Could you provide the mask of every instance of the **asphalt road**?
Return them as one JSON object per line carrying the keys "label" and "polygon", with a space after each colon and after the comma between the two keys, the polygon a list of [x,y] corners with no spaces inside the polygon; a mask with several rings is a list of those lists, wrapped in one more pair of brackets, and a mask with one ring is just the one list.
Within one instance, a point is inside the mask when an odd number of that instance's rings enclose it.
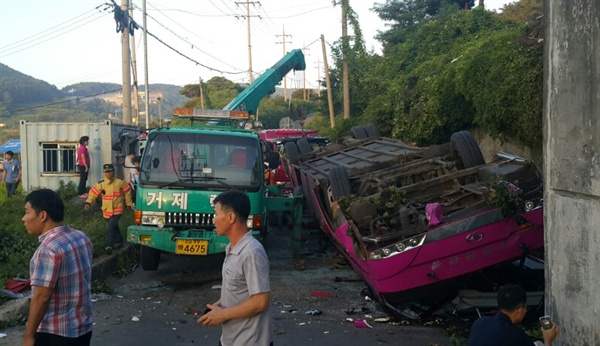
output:
{"label": "asphalt road", "polygon": [[[274,345],[304,346],[309,345],[348,346],[357,345],[449,345],[451,340],[435,327],[419,327],[387,322],[374,322],[375,318],[387,316],[377,304],[364,298],[360,292],[366,287],[350,267],[340,262],[329,242],[317,231],[304,232],[300,259],[294,259],[292,239],[289,232],[272,232],[264,243],[271,262],[272,309],[274,328]],[[218,301],[219,291],[214,286],[220,284],[221,256],[201,257],[185,257],[163,254],[159,268],[156,272],[145,272],[138,268],[126,277],[110,279],[105,283],[115,291],[110,297],[95,296],[100,299],[93,304],[95,322],[92,341],[92,345],[142,345],[146,346],[179,345],[219,345],[220,327],[205,327],[196,323],[197,317],[193,311],[203,311],[207,303]],[[0,340],[0,345],[19,345],[24,326],[7,330],[8,337]],[[349,319],[365,319],[372,328],[357,328]],[[312,310],[321,311],[316,315],[306,314]],[[356,312],[349,316],[348,311]]]}

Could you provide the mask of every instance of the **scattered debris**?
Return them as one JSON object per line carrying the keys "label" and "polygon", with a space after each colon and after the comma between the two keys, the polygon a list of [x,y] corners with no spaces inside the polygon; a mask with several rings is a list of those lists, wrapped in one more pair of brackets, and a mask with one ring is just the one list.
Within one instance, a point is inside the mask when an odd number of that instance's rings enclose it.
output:
{"label": "scattered debris", "polygon": [[12,291],[7,289],[4,289],[0,290],[0,295],[5,296],[12,299],[16,299],[23,298],[25,295],[22,293],[15,293]]}
{"label": "scattered debris", "polygon": [[30,287],[30,282],[29,280],[17,277],[17,278],[6,281],[5,288],[8,290],[16,294],[20,292],[25,289]]}
{"label": "scattered debris", "polygon": [[122,299],[125,297],[121,295],[117,295],[117,298]]}
{"label": "scattered debris", "polygon": [[279,335],[283,335],[285,332],[285,330],[277,328],[274,328],[273,332],[275,333],[273,334]]}
{"label": "scattered debris", "polygon": [[140,321],[139,317],[135,316],[133,316],[131,320],[134,322],[136,322]]}
{"label": "scattered debris", "polygon": [[296,270],[301,271],[303,271],[305,268],[305,262],[304,260],[300,260],[296,262],[294,266]]}
{"label": "scattered debris", "polygon": [[317,316],[322,315],[322,311],[317,309],[313,309],[306,311],[305,314],[310,315]]}
{"label": "scattered debris", "polygon": [[390,317],[381,317],[383,318],[378,318],[374,319],[374,322],[381,323],[386,323],[391,321]]}
{"label": "scattered debris", "polygon": [[374,328],[366,322],[366,320],[359,319],[354,321],[354,327],[359,328]]}
{"label": "scattered debris", "polygon": [[215,290],[219,290],[223,287],[220,285],[214,285],[210,288],[212,289]]}
{"label": "scattered debris", "polygon": [[316,297],[332,297],[333,295],[329,293],[326,292],[314,291],[312,293],[311,291],[311,296]]}
{"label": "scattered debris", "polygon": [[7,336],[8,335],[4,333],[0,333],[0,338],[3,338]]}
{"label": "scattered debris", "polygon": [[192,314],[197,315],[201,312],[200,311],[191,307],[186,305],[186,306],[183,307],[183,312],[186,314]]}
{"label": "scattered debris", "polygon": [[92,294],[91,299],[93,303],[104,300],[107,300],[112,298],[112,296],[105,293],[98,293],[96,294]]}
{"label": "scattered debris", "polygon": [[371,312],[371,311],[369,308],[363,307],[360,309],[358,309],[353,307],[349,309],[344,311],[347,315],[363,314],[367,314]]}
{"label": "scattered debris", "polygon": [[297,324],[300,326],[302,326],[306,324],[305,322],[301,322]]}

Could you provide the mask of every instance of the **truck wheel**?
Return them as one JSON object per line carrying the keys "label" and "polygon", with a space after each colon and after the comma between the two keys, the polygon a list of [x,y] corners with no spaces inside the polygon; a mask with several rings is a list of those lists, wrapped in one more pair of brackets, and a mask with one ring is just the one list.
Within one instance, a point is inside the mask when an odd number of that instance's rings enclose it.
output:
{"label": "truck wheel", "polygon": [[470,132],[462,130],[451,135],[451,142],[454,149],[458,154],[462,162],[464,169],[477,166],[485,164],[482,153],[477,143],[473,137]]}
{"label": "truck wheel", "polygon": [[157,270],[159,264],[161,251],[157,249],[141,245],[141,265],[143,270],[148,271],[153,271]]}
{"label": "truck wheel", "polygon": [[303,154],[308,153],[312,151],[312,149],[308,141],[304,138],[297,140],[296,144],[299,150],[300,154]]}
{"label": "truck wheel", "polygon": [[367,133],[364,127],[360,126],[355,126],[351,128],[351,131],[353,138],[358,139],[363,139],[368,137]]}
{"label": "truck wheel", "polygon": [[329,182],[332,189],[332,194],[337,201],[340,197],[346,196],[352,194],[351,186],[349,177],[347,172],[345,168],[341,166],[334,166],[329,172]]}
{"label": "truck wheel", "polygon": [[368,137],[379,137],[380,135],[380,133],[377,127],[372,123],[369,123],[364,126],[364,127]]}
{"label": "truck wheel", "polygon": [[291,164],[297,164],[298,162],[298,157],[300,153],[296,143],[292,142],[288,142],[284,144],[285,150],[285,152]]}

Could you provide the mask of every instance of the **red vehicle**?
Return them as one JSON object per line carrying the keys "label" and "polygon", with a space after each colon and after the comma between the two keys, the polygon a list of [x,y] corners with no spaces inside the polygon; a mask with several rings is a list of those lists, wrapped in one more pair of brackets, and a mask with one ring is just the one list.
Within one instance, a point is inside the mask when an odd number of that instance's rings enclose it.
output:
{"label": "red vehicle", "polygon": [[316,217],[321,227],[364,280],[374,297],[381,305],[397,314],[405,315],[406,303],[416,300],[434,300],[454,291],[458,283],[468,275],[483,269],[522,258],[530,252],[543,247],[542,181],[534,166],[527,160],[501,153],[494,162],[486,164],[477,144],[468,131],[454,133],[449,143],[425,148],[410,146],[401,141],[377,136],[365,136],[348,142],[337,151],[318,154],[308,158],[299,157],[296,163],[284,158],[284,167],[296,186],[302,186],[306,202]]}
{"label": "red vehicle", "polygon": [[[294,148],[302,147],[303,152],[310,152],[326,145],[329,141],[325,138],[321,137],[317,137],[319,131],[315,130],[283,129],[259,130],[259,137],[268,144],[272,146],[271,150],[283,153],[286,143],[295,143]],[[283,195],[287,196],[291,195],[293,187],[289,177],[281,165],[274,169],[270,167],[267,173],[267,180],[270,185],[283,185]],[[300,153],[299,151],[294,155],[298,156]]]}
{"label": "red vehicle", "polygon": [[318,130],[289,129],[268,129],[266,130],[262,130],[258,132],[260,139],[264,141],[274,142],[286,138],[297,138],[314,137],[318,136]]}

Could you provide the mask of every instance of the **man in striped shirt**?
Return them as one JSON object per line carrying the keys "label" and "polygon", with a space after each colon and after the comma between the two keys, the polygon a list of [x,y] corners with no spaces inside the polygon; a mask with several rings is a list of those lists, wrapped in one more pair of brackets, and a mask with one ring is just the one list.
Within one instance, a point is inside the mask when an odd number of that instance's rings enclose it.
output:
{"label": "man in striped shirt", "polygon": [[28,319],[22,346],[67,345],[90,345],[92,333],[91,278],[92,248],[90,240],[85,233],[63,225],[64,205],[57,193],[48,189],[41,189],[32,192],[26,197],[25,214],[22,219],[28,233],[38,237],[40,244],[30,262],[30,278],[32,289],[32,296]]}

